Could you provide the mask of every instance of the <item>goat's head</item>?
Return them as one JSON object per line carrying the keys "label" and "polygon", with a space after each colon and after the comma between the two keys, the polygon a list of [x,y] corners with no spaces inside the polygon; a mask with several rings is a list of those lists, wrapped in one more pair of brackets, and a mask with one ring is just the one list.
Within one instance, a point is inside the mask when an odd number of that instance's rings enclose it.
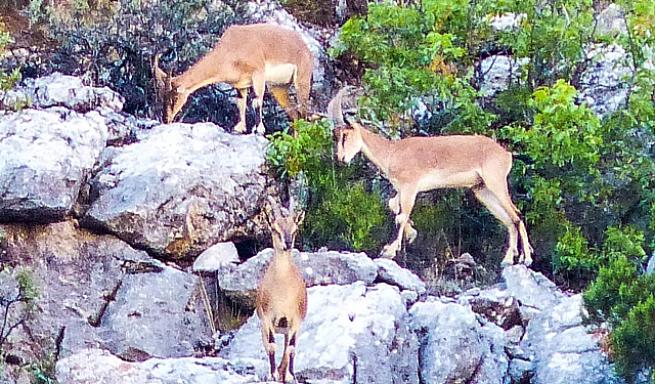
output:
{"label": "goat's head", "polygon": [[363,146],[363,142],[361,134],[361,126],[357,123],[354,122],[349,125],[344,127],[335,128],[334,133],[336,141],[337,151],[337,159],[347,164],[353,159],[356,154],[360,152]]}
{"label": "goat's head", "polygon": [[164,72],[159,65],[159,59],[160,55],[159,54],[154,57],[152,68],[154,77],[156,84],[155,88],[157,97],[162,106],[162,121],[167,124],[171,123],[182,108],[186,102],[190,94],[189,90],[181,89],[174,84],[174,80],[171,74]]}
{"label": "goat's head", "polygon": [[334,132],[334,136],[336,143],[336,149],[337,160],[347,163],[349,163],[354,157],[363,147],[363,142],[361,134],[361,127],[357,122],[350,123],[345,120],[343,110],[344,97],[348,98],[348,93],[352,91],[352,87],[345,86],[341,89],[333,99],[329,102],[327,110],[328,118],[332,120],[335,125]]}
{"label": "goat's head", "polygon": [[284,208],[281,209],[275,200],[269,196],[268,200],[271,206],[271,212],[268,216],[268,218],[274,249],[278,250],[289,251],[294,248],[295,239],[298,229],[304,218],[304,212],[302,211],[295,213],[293,207],[292,201],[288,210]]}

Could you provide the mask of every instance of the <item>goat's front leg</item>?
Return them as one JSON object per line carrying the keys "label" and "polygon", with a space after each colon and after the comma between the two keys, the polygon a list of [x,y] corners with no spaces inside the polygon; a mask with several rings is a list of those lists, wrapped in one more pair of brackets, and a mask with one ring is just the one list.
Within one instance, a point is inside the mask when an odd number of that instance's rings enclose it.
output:
{"label": "goat's front leg", "polygon": [[397,194],[388,201],[388,206],[391,211],[396,215],[398,215],[400,211],[399,197],[399,193],[395,193]]}
{"label": "goat's front leg", "polygon": [[401,248],[403,236],[406,230],[412,239],[412,241],[415,237],[415,230],[411,227],[409,215],[410,215],[414,205],[417,192],[415,188],[411,187],[400,188],[398,195],[393,198],[399,198],[400,205],[399,209],[400,213],[396,217],[396,223],[398,226],[398,233],[396,239],[391,243],[385,246],[380,256],[387,258],[394,258],[397,253]]}
{"label": "goat's front leg", "polygon": [[237,106],[239,110],[239,121],[234,128],[234,131],[240,133],[246,133],[246,113],[248,93],[249,88],[244,88],[242,89],[238,89],[238,93]]}
{"label": "goat's front leg", "polygon": [[[409,220],[405,227],[404,235],[405,239],[410,244],[414,242],[417,236],[417,231],[413,228],[412,224],[413,224],[411,220]],[[388,201],[388,206],[391,211],[396,215],[398,215],[400,210],[399,195],[398,193]]]}
{"label": "goat's front leg", "polygon": [[254,72],[252,79],[253,85],[253,89],[255,93],[255,99],[253,99],[253,106],[257,113],[258,122],[256,124],[255,132],[263,135],[265,132],[265,128],[263,122],[263,103],[265,88],[265,74],[262,72]]}
{"label": "goat's front leg", "polygon": [[273,331],[273,327],[262,319],[262,324],[261,328],[263,345],[269,359],[270,369],[270,374],[273,380],[277,380],[275,358],[275,350],[276,348],[275,343],[275,339]]}

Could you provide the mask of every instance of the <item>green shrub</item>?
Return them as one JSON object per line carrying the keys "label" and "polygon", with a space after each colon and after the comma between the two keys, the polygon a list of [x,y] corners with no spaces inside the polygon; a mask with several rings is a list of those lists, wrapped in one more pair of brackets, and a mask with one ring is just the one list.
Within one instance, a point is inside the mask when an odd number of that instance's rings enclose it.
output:
{"label": "green shrub", "polygon": [[655,367],[655,294],[651,292],[651,295],[631,308],[624,321],[619,324],[613,331],[611,340],[615,358],[616,365],[618,370],[629,377],[633,376],[639,369]]}
{"label": "green shrub", "polygon": [[[13,88],[16,83],[20,81],[21,77],[19,68],[15,68],[11,73],[5,73],[0,70],[0,92],[9,90],[9,89]],[[4,53],[6,46],[12,43],[13,40],[10,34],[4,30],[4,26],[0,20],[0,56]],[[0,98],[0,106],[3,104]]]}
{"label": "green shrub", "polygon": [[580,271],[584,272],[597,270],[598,265],[598,261],[595,254],[590,251],[587,239],[583,236],[579,227],[569,227],[557,243],[553,260],[553,266],[556,271]]}
{"label": "green shrub", "polygon": [[302,178],[306,179],[309,192],[306,203],[307,213],[300,234],[302,245],[307,248],[317,248],[324,246],[340,249],[344,248],[365,251],[377,251],[382,241],[381,234],[388,231],[382,230],[389,223],[380,192],[364,182],[362,177],[355,176],[359,169],[358,165],[344,166],[337,166],[334,162],[331,126],[325,120],[312,123],[300,120],[294,123],[295,136],[285,132],[277,132],[269,136],[270,143],[267,155],[268,163],[279,178],[288,182],[294,179]]}

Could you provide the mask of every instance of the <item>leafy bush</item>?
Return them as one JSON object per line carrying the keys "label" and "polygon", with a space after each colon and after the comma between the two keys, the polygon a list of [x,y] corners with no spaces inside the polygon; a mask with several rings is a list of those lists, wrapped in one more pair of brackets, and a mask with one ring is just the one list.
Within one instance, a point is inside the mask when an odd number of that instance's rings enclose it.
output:
{"label": "leafy bush", "polygon": [[467,1],[440,0],[436,1],[422,1],[420,5],[399,6],[389,3],[369,4],[367,16],[352,18],[342,27],[339,44],[332,52],[338,56],[347,52],[356,56],[367,66],[363,79],[367,92],[361,103],[364,117],[387,124],[395,130],[410,121],[409,110],[418,104],[418,98],[427,94],[435,94],[426,106],[433,116],[430,125],[434,130],[460,132],[482,132],[489,124],[491,116],[474,102],[477,94],[470,82],[472,74],[457,76],[458,68],[450,64],[457,60],[470,62],[470,53],[476,49],[479,40],[475,33],[484,34],[475,23],[479,8],[474,5],[471,10]]}
{"label": "leafy bush", "polygon": [[307,212],[301,232],[302,245],[308,248],[317,248],[326,245],[333,248],[347,248],[357,250],[377,251],[382,241],[381,234],[387,232],[382,229],[388,224],[387,216],[380,192],[367,184],[355,175],[359,169],[358,165],[344,166],[336,166],[333,159],[332,148],[332,134],[330,125],[325,121],[310,123],[300,119],[293,126],[296,136],[283,132],[277,132],[271,135],[267,158],[269,164],[280,179],[287,181],[302,177],[306,179],[310,195],[307,200]]}
{"label": "leafy bush", "polygon": [[654,369],[655,365],[655,341],[653,337],[655,333],[655,275],[639,275],[634,261],[623,255],[615,257],[606,267],[601,268],[596,279],[584,294],[584,300],[592,321],[599,322],[608,321],[612,331],[610,338],[613,355],[618,371],[630,379],[642,368]]}
{"label": "leafy bush", "polygon": [[[20,79],[20,72],[19,68],[15,68],[11,73],[5,73],[0,70],[0,92],[8,90],[12,88]],[[4,26],[0,20],[0,56],[4,53],[6,46],[14,42],[10,34],[4,30]],[[0,105],[2,105],[2,99],[0,99]]]}

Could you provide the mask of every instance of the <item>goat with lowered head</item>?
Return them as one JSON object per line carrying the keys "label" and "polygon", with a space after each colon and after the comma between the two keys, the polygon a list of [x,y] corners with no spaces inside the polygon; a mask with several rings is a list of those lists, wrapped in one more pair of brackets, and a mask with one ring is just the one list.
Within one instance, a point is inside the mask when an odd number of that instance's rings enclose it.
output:
{"label": "goat with lowered head", "polygon": [[502,265],[514,264],[514,257],[519,255],[519,242],[521,254],[519,261],[527,265],[532,263],[532,250],[524,222],[520,218],[518,209],[513,203],[509,193],[507,178],[512,166],[512,154],[491,138],[479,135],[456,135],[432,137],[412,137],[394,141],[387,139],[355,122],[346,124],[341,110],[346,91],[344,87],[328,105],[328,115],[336,124],[335,131],[338,160],[349,163],[360,151],[374,164],[390,182],[397,193],[389,202],[389,207],[395,215],[398,232],[396,238],[382,250],[382,256],[393,258],[400,249],[404,236],[410,243],[417,235],[411,224],[410,216],[418,193],[441,188],[470,188],[478,200],[507,228],[509,243]]}
{"label": "goat with lowered head", "polygon": [[[159,54],[153,59],[153,74],[156,81],[156,89],[158,97],[163,104],[163,121],[170,124],[194,91],[214,83],[227,83],[238,90],[239,98],[237,104],[239,111],[239,121],[233,129],[237,132],[244,133],[246,129],[246,107],[249,90],[252,86],[255,94],[253,105],[257,112],[256,132],[264,134],[262,115],[264,93],[267,86],[280,105],[293,120],[306,116],[309,101],[314,60],[313,55],[298,32],[275,24],[230,25],[213,49],[182,74],[174,77],[159,68]],[[291,103],[289,96],[289,88],[293,84],[296,90],[296,103]]]}
{"label": "goat with lowered head", "polygon": [[[261,322],[261,334],[265,350],[268,355],[270,366],[270,373],[274,380],[282,382],[293,381],[293,370],[296,345],[299,334],[299,328],[307,313],[307,294],[305,282],[292,257],[292,251],[298,226],[303,221],[304,213],[294,213],[292,202],[288,213],[284,214],[276,202],[269,197],[272,213],[269,218],[274,254],[258,286],[256,300],[256,312]],[[274,337],[275,333],[284,334],[284,353],[280,364],[276,371],[275,353],[276,346]]]}

